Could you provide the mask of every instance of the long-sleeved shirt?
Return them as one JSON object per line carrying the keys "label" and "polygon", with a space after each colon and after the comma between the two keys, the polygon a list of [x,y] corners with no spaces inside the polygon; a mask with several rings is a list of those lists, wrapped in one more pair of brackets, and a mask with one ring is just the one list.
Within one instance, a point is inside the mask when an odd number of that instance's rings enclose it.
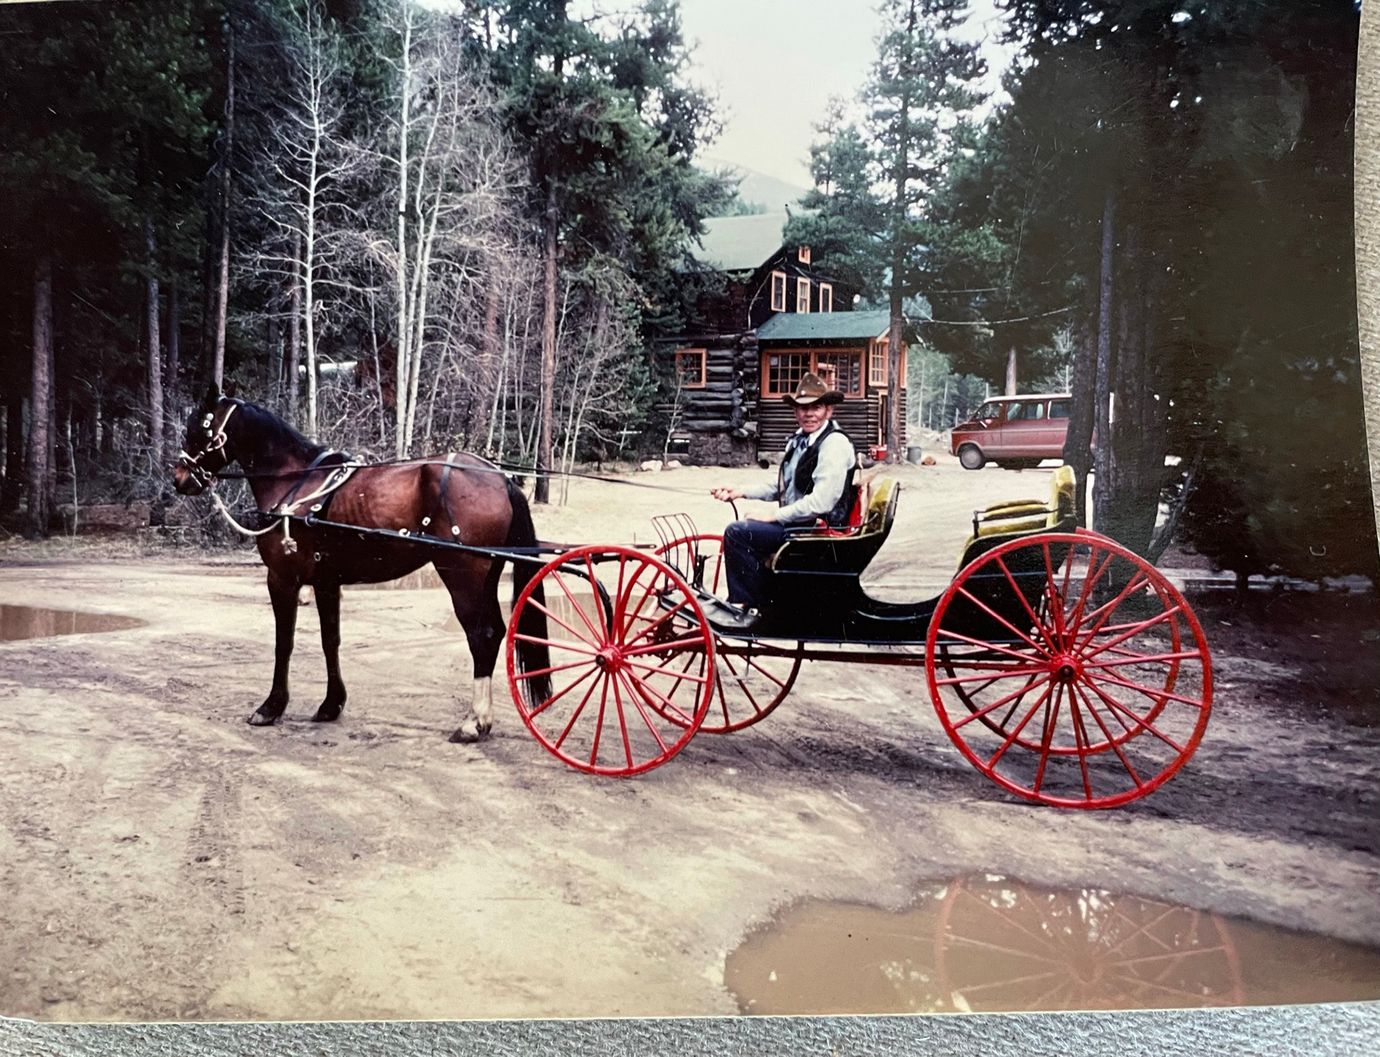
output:
{"label": "long-sleeved shirt", "polygon": [[[817,439],[826,431],[824,425],[810,435],[798,430],[788,443],[785,461],[790,461],[772,482],[743,490],[744,498],[767,501],[779,500],[778,521],[783,524],[811,523],[829,513],[838,502],[855,461],[855,454],[851,440],[840,430],[832,430],[821,442]],[[803,495],[795,486],[795,464],[804,448],[796,452],[795,447],[803,436],[806,447],[818,442],[822,445],[813,475],[813,488]]]}

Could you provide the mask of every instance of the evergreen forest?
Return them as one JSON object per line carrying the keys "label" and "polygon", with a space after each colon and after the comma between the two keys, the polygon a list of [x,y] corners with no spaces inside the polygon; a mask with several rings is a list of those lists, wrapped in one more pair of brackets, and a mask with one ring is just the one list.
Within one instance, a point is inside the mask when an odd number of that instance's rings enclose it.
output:
{"label": "evergreen forest", "polygon": [[[62,530],[64,505],[141,500],[162,508],[188,414],[212,382],[280,412],[306,434],[374,460],[464,448],[528,466],[567,468],[651,438],[668,381],[656,336],[677,333],[717,278],[696,271],[691,254],[706,218],[742,211],[731,177],[703,165],[723,118],[717,100],[696,82],[678,0],[458,0],[449,6],[401,0],[73,0],[0,9],[0,195],[0,422],[0,525],[34,536]],[[809,162],[815,185],[786,233],[892,317],[894,355],[906,322],[917,328],[909,375],[921,422],[941,429],[988,391],[1067,386],[1076,396],[1065,460],[1095,481],[1092,517],[1102,530],[1152,559],[1180,539],[1236,574],[1377,575],[1357,341],[1352,194],[1358,7],[1353,0],[1000,0],[1000,34],[1015,51],[997,94],[985,89],[986,59],[966,28],[967,0],[881,0],[875,63],[821,123]],[[894,401],[891,451],[905,448]],[[943,389],[938,421],[924,408]]]}

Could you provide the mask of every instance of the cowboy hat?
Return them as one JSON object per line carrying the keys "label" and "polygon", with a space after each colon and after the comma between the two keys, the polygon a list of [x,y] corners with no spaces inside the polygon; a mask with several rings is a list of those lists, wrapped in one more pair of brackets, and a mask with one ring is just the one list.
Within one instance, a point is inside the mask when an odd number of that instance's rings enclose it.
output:
{"label": "cowboy hat", "polygon": [[810,406],[817,403],[822,403],[827,405],[838,404],[844,400],[844,393],[829,388],[823,380],[815,373],[806,373],[801,379],[794,393],[784,395],[782,400],[794,407]]}

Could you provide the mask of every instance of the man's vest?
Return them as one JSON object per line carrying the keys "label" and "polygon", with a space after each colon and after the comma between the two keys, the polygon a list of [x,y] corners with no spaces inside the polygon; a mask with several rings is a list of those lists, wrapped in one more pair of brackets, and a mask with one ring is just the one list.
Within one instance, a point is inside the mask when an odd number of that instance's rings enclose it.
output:
{"label": "man's vest", "polygon": [[[797,459],[794,470],[793,479],[795,489],[802,497],[811,493],[814,486],[813,474],[817,465],[822,444],[831,433],[836,432],[848,439],[851,447],[852,441],[831,418],[819,433],[819,438],[807,446]],[[853,502],[852,486],[856,472],[856,461],[846,477],[842,492],[833,507],[824,517],[830,527],[845,525]],[[784,477],[780,480],[779,494],[785,495]]]}

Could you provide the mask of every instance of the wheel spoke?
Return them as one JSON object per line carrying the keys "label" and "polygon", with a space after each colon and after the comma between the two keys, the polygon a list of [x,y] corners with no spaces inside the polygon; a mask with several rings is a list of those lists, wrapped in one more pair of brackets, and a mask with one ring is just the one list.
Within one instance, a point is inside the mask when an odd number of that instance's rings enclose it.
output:
{"label": "wheel spoke", "polygon": [[633,619],[645,620],[648,625],[632,637],[626,637],[626,632],[631,628],[625,628],[625,643],[630,645],[639,641],[662,626],[676,614],[690,606],[690,600],[688,596],[679,602],[670,610],[662,611],[656,619],[635,615],[629,618],[629,625]]}
{"label": "wheel spoke", "polygon": [[[631,680],[648,695],[656,698],[662,708],[670,712],[687,727],[693,723],[693,715],[687,715],[667,698],[646,683],[632,672],[626,672],[627,678]],[[698,711],[698,703],[695,710]]]}
{"label": "wheel spoke", "polygon": [[1152,584],[1151,578],[1142,571],[1137,571],[1112,599],[1100,605],[1087,616],[1085,627],[1082,623],[1077,630],[1087,632],[1080,641],[1081,645],[1088,643],[1098,634],[1120,605],[1142,589]]}
{"label": "wheel spoke", "polygon": [[[597,667],[590,665],[585,673],[571,682],[562,689],[536,707],[527,712],[528,717],[533,719],[574,689],[582,682],[598,672]],[[586,693],[586,701],[595,686],[592,682]],[[584,700],[576,710],[577,715],[584,705]]]}
{"label": "wheel spoke", "polygon": [[[1093,795],[1087,760],[1089,741],[1083,719],[1079,712],[1077,697],[1070,685],[1068,697],[1069,712],[1074,738],[1076,752],[1080,768],[1085,797],[1090,803],[1093,799]],[[1065,687],[1060,686],[1060,697]]]}
{"label": "wheel spoke", "polygon": [[[646,698],[645,687],[630,673],[619,673],[619,677],[629,693],[629,700],[636,708],[643,721],[660,749],[660,753],[664,755],[667,750],[667,746],[661,735],[649,717],[643,702],[637,699],[641,697]],[[646,704],[651,704],[649,699]]]}
{"label": "wheel spoke", "polygon": [[950,645],[952,640],[978,646],[1001,653],[1027,664],[1032,660],[1028,655],[992,642],[968,636],[948,628],[939,628],[939,637],[943,640],[945,645]]}
{"label": "wheel spoke", "polygon": [[1201,659],[1203,655],[1201,651],[1195,650],[1161,654],[1140,654],[1127,651],[1114,651],[1121,654],[1121,659],[1107,661],[1083,662],[1083,667],[1100,669],[1139,664],[1163,663],[1167,664],[1181,660],[1190,659]]}
{"label": "wheel spoke", "polygon": [[[1066,627],[1070,635],[1074,635],[1091,615],[1085,614],[1085,608],[1095,591],[1096,582],[1112,563],[1117,555],[1111,551],[1104,551],[1105,559],[1099,566],[1096,562],[1099,552],[1090,549],[1087,561],[1088,567],[1084,575],[1078,597],[1069,616],[1073,622]],[[1066,564],[1066,571],[1071,574],[1072,564],[1072,549],[1070,559]]]}
{"label": "wheel spoke", "polygon": [[622,702],[620,690],[620,682],[616,672],[609,679],[613,691],[616,717],[624,750],[627,769],[631,770],[634,766],[630,736]]}
{"label": "wheel spoke", "polygon": [[1122,713],[1127,717],[1138,727],[1150,733],[1164,742],[1180,754],[1184,753],[1185,749],[1159,730],[1151,723],[1122,703],[1106,693],[1098,686],[1085,678],[1084,682],[1089,687],[1116,713]]}
{"label": "wheel spoke", "polygon": [[1153,699],[1160,705],[1167,700],[1172,700],[1201,710],[1206,706],[1202,698],[1192,698],[1163,689],[1154,689],[1110,674],[1102,673],[1097,677],[1103,682],[1139,693]]}
{"label": "wheel spoke", "polygon": [[[1036,682],[1032,682],[1019,689],[1011,692],[993,702],[954,721],[952,725],[956,729],[974,720],[982,717],[1013,700],[1018,703],[1020,698],[1040,684]],[[1048,685],[1052,680],[1047,678],[1044,682]],[[1004,727],[1006,722],[998,725]]]}
{"label": "wheel spoke", "polygon": [[646,672],[654,674],[666,673],[671,680],[678,681],[690,681],[701,685],[709,681],[710,677],[707,673],[703,675],[693,675],[686,673],[677,674],[669,671],[662,666],[652,665],[644,662],[627,660],[626,662],[629,668],[637,668]]}
{"label": "wheel spoke", "polygon": [[[1056,693],[1054,706],[1052,710],[1046,702],[1045,707],[1045,718],[1042,729],[1040,748],[1040,758],[1036,771],[1032,791],[1038,793],[1042,785],[1045,771],[1050,755],[1050,747],[1057,724],[1059,707],[1063,696],[1063,686],[1059,685],[1054,688]],[[1050,696],[1047,692],[1045,698],[1047,703]]]}
{"label": "wheel spoke", "polygon": [[965,597],[974,605],[1008,629],[1019,639],[1038,652],[1043,653],[1044,649],[1008,620],[983,602],[965,588],[958,591],[961,596]]}
{"label": "wheel spoke", "polygon": [[[531,605],[535,607],[581,642],[583,642],[597,650],[600,642],[590,640],[569,625],[551,609],[542,602],[533,597],[529,596],[526,604]],[[573,607],[580,611],[583,617],[583,610],[567,591],[565,592]],[[586,617],[586,625],[589,623]],[[575,647],[565,647],[573,649]]]}
{"label": "wheel spoke", "polygon": [[[558,568],[554,574],[554,578],[574,610],[578,613],[594,637],[592,644],[598,644],[605,641],[604,633],[591,622],[584,608],[575,598],[565,581],[565,577]],[[549,615],[578,638],[584,641],[589,642],[553,614],[550,610],[545,610]],[[599,607],[597,582],[591,575],[590,584],[595,606]]]}
{"label": "wheel spoke", "polygon": [[585,660],[576,660],[571,662],[535,670],[518,672],[514,677],[519,680],[526,680],[590,664],[592,662]]}
{"label": "wheel spoke", "polygon": [[[1070,688],[1073,694],[1082,702],[1083,706],[1092,717],[1106,738],[1108,743],[1116,754],[1138,789],[1143,789],[1146,783],[1141,779],[1121,748],[1119,739],[1113,735],[1103,719],[1083,690],[1075,682]],[[1129,732],[1122,722],[1123,730]]]}
{"label": "wheel spoke", "polygon": [[995,769],[997,763],[1000,759],[1016,740],[1024,728],[1045,703],[1048,699],[1052,691],[1052,682],[1045,689],[1020,722],[1011,733],[1007,735],[1003,743],[986,762],[986,768],[990,771]]}
{"label": "wheel spoke", "polygon": [[995,560],[1010,585],[1012,592],[1020,602],[1030,619],[1033,627],[1042,635],[1049,650],[1057,650],[1058,646],[1057,641],[1051,638],[1050,629],[1045,626],[1025,597],[1025,593],[1020,589],[1004,559],[998,556]]}
{"label": "wheel spoke", "polygon": [[1037,667],[1009,668],[1001,671],[997,674],[991,674],[984,672],[972,675],[948,677],[934,680],[939,686],[962,684],[974,682],[983,682],[982,686],[978,687],[977,692],[981,692],[989,686],[1003,679],[1036,676],[1047,672],[1046,668],[1042,666]]}
{"label": "wheel spoke", "polygon": [[1085,651],[1084,657],[1093,657],[1123,642],[1139,633],[1173,618],[1180,612],[1181,607],[1177,605],[1171,609],[1163,611],[1135,625],[1128,630],[1118,633],[1111,639],[1101,643],[1096,648],[1088,649],[1096,633],[1091,635],[1079,645],[1079,649]]}
{"label": "wheel spoke", "polygon": [[591,683],[584,696],[570,717],[560,735],[553,744],[556,749],[560,748],[580,717],[596,686],[605,685],[604,693],[606,693],[606,684],[601,680],[597,680]]}
{"label": "wheel spoke", "polygon": [[621,653],[625,657],[636,657],[682,649],[694,646],[701,646],[701,654],[706,640],[700,636],[694,636],[670,641],[653,643],[630,649],[624,648]]}

